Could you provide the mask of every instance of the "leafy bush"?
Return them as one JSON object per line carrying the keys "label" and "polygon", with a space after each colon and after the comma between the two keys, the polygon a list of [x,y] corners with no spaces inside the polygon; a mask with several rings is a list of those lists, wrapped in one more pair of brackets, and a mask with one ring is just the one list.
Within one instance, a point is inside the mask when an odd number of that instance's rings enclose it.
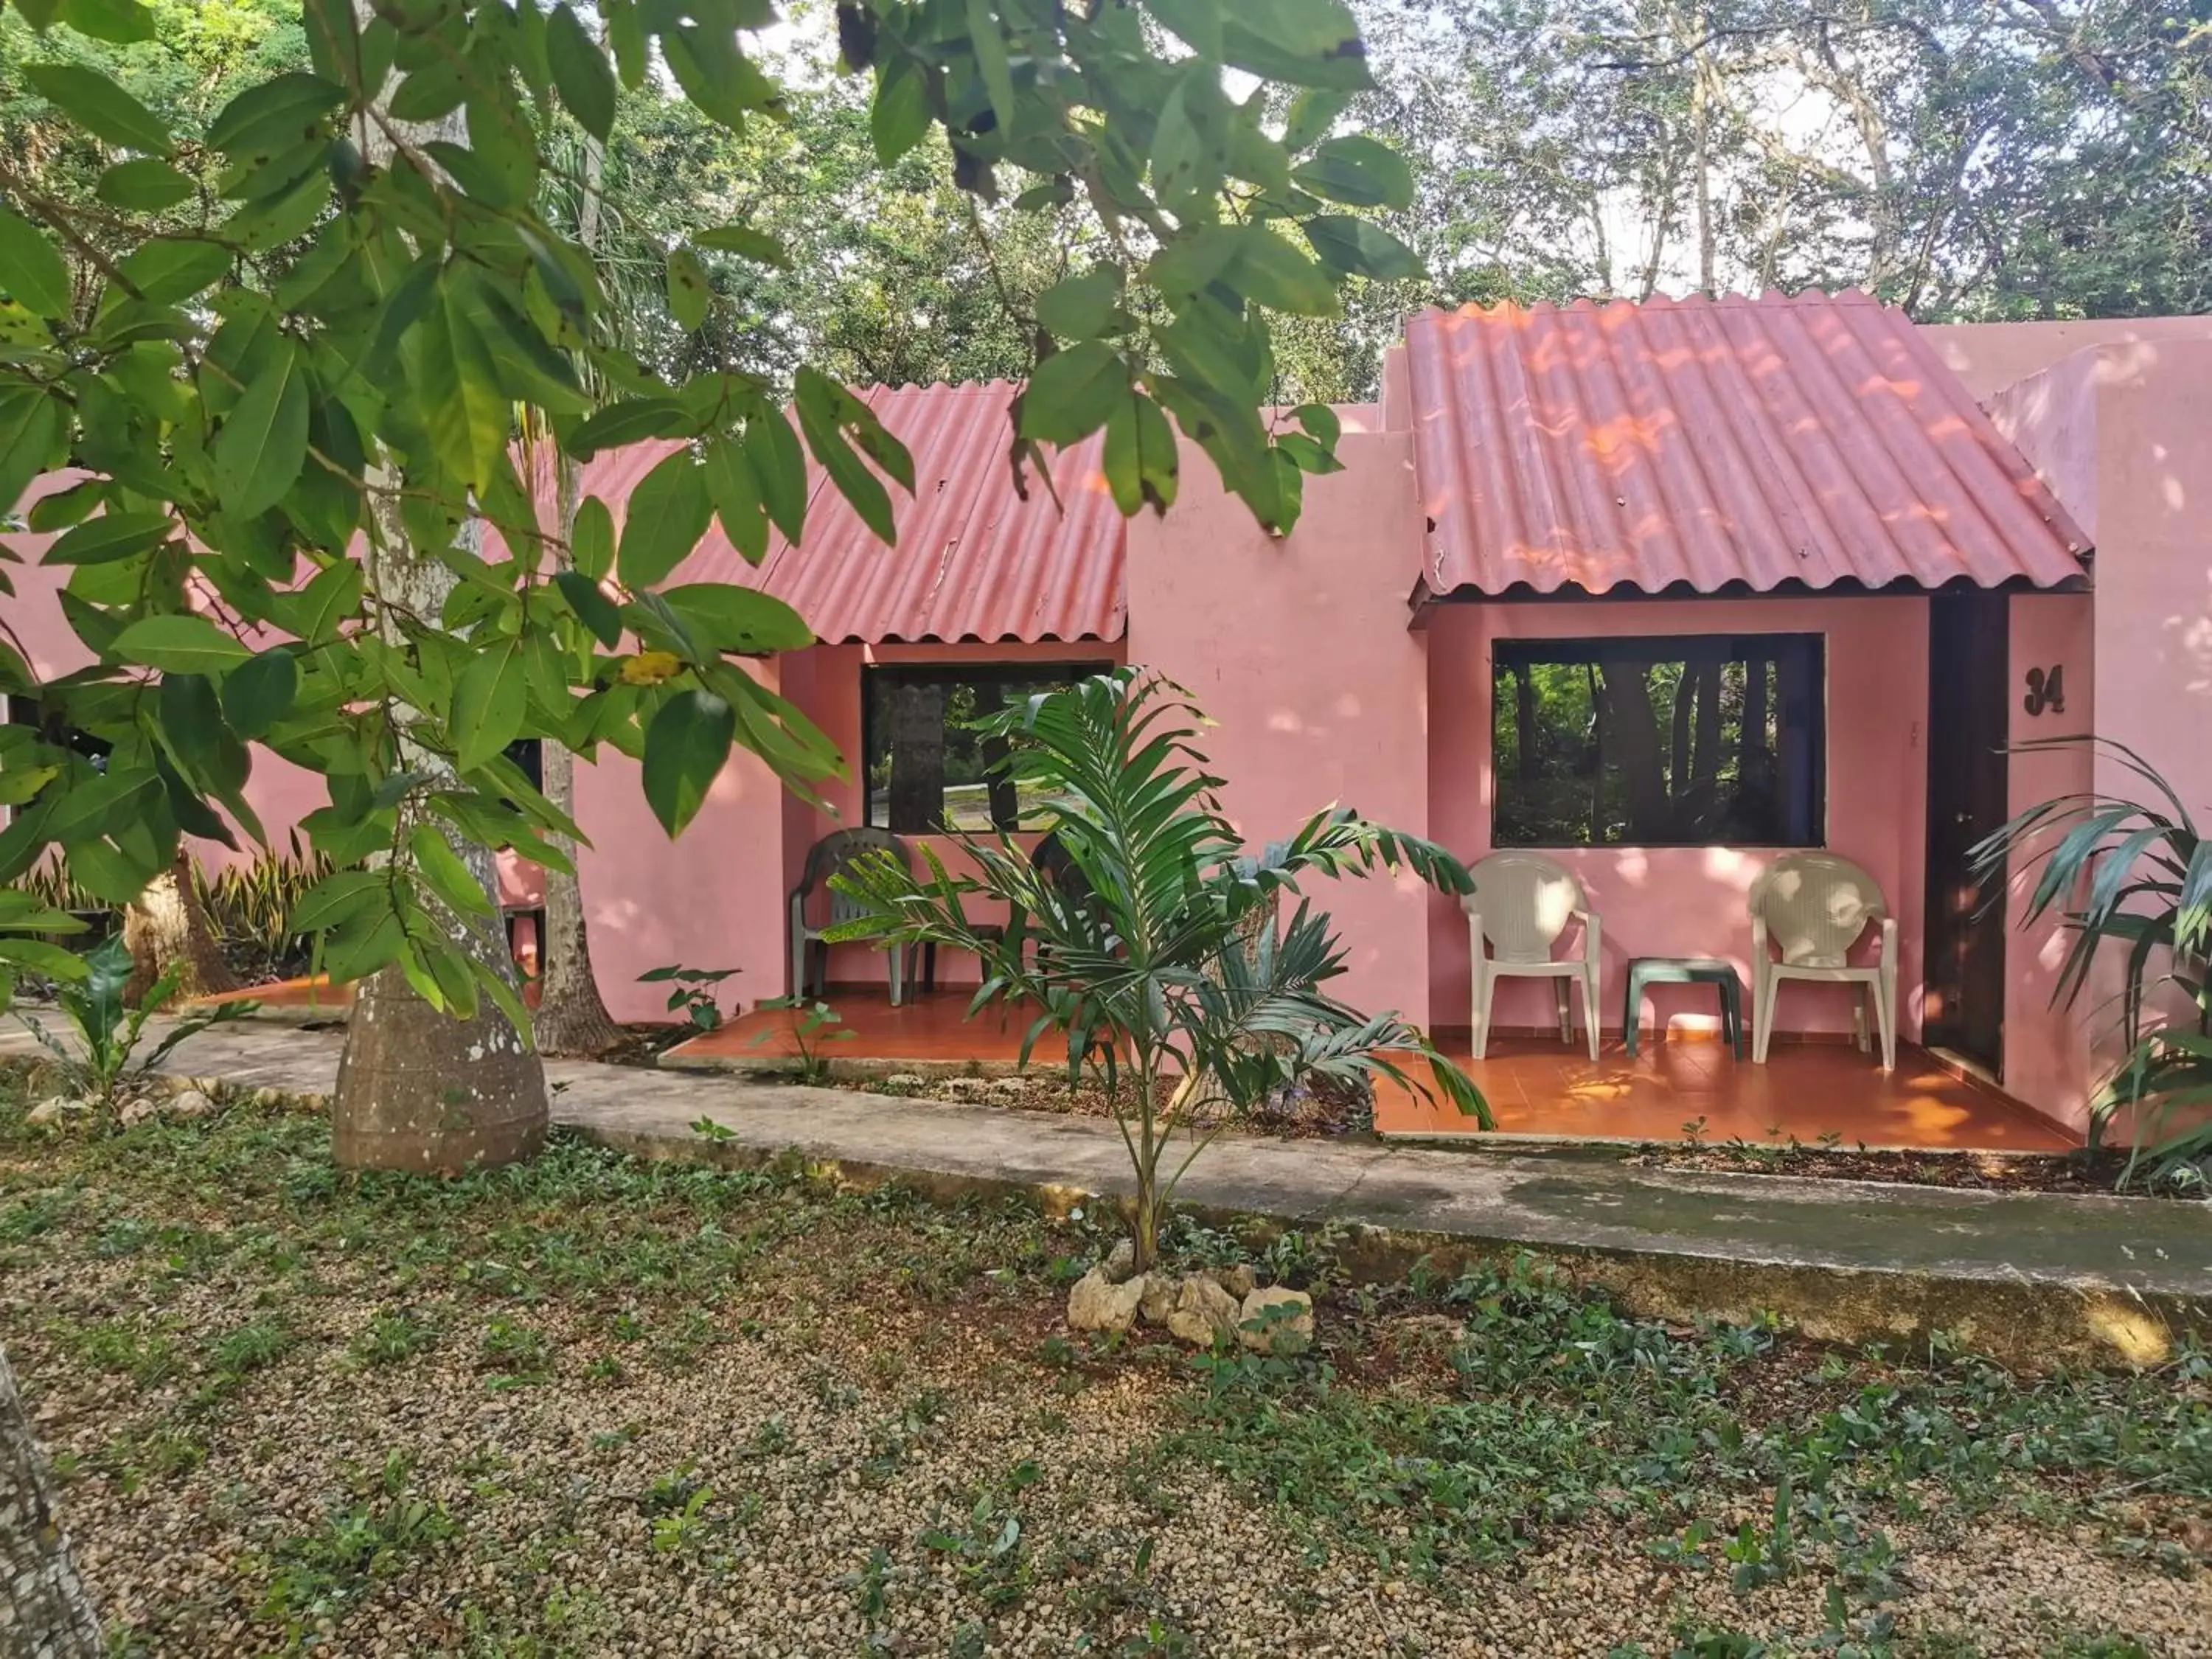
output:
{"label": "leafy bush", "polygon": [[[1036,696],[988,722],[1010,744],[1003,767],[1025,797],[1051,802],[1048,824],[1069,866],[1055,874],[1002,832],[957,837],[979,874],[953,878],[933,851],[926,881],[888,854],[866,858],[832,882],[864,909],[830,937],[933,943],[978,956],[986,970],[975,1005],[1026,1003],[1037,1015],[1023,1043],[1024,1062],[1046,1030],[1063,1032],[1071,1084],[1088,1063],[1100,1069],[1137,1178],[1133,1236],[1139,1271],[1155,1259],[1163,1212],[1182,1174],[1224,1124],[1305,1081],[1364,1084],[1378,1073],[1413,1085],[1401,1063],[1423,1062],[1436,1089],[1490,1127],[1487,1110],[1469,1079],[1395,1014],[1363,1015],[1328,995],[1324,986],[1344,971],[1344,955],[1328,916],[1301,898],[1286,921],[1279,902],[1304,874],[1354,875],[1404,867],[1450,892],[1468,890],[1468,873],[1442,848],[1333,807],[1314,815],[1288,840],[1249,854],[1212,793],[1218,783],[1192,740],[1202,717],[1186,693],[1159,677],[1126,668]],[[1002,932],[969,924],[963,903],[970,896],[1003,902],[1011,919]],[[1190,1149],[1170,1165],[1170,1146],[1177,1129],[1189,1130]]]}
{"label": "leafy bush", "polygon": [[185,965],[177,963],[155,982],[135,1009],[125,1006],[124,990],[132,971],[132,957],[118,936],[108,939],[79,959],[85,970],[82,977],[58,979],[55,1004],[73,1026],[77,1042],[73,1045],[49,1031],[36,1018],[19,1010],[17,1016],[39,1041],[61,1061],[70,1091],[97,1105],[111,1105],[123,1083],[155,1069],[178,1045],[200,1031],[251,1012],[257,1005],[246,1000],[207,1006],[177,1021],[149,1053],[140,1059],[136,1054],[147,1023],[174,997]]}
{"label": "leafy bush", "polygon": [[[2061,738],[2021,745],[2028,750],[2086,745],[2115,757],[2148,786],[2152,801],[2092,792],[2063,795],[2021,812],[1973,850],[1975,872],[1986,883],[2001,879],[2010,861],[2043,866],[2022,921],[2026,927],[2057,909],[2071,937],[2053,1000],[2069,1006],[2081,997],[2099,956],[2109,944],[2126,947],[2118,1024],[2127,1055],[2091,1103],[2090,1147],[2098,1150],[2116,1115],[2130,1113],[2135,1139],[2119,1182],[2124,1188],[2141,1172],[2153,1183],[2205,1184],[2212,1161],[2212,1118],[2168,1133],[2174,1115],[2212,1107],[2212,991],[2209,991],[2205,957],[2212,946],[2212,850],[2171,784],[2135,750],[2107,738]],[[2146,1009],[2158,987],[2176,988],[2194,1014],[2147,1030]]]}

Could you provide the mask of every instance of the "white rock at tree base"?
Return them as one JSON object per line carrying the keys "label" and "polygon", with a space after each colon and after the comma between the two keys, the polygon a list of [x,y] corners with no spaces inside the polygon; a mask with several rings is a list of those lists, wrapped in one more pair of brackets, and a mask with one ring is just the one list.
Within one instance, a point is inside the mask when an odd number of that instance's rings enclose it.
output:
{"label": "white rock at tree base", "polygon": [[134,1127],[155,1117],[159,1109],[155,1101],[147,1097],[138,1096],[124,1101],[118,1112],[118,1121],[125,1128]]}
{"label": "white rock at tree base", "polygon": [[1067,1305],[1068,1325],[1078,1330],[1126,1332],[1133,1322],[1148,1280],[1143,1277],[1118,1285],[1106,1279],[1102,1267],[1094,1267],[1072,1287]]}
{"label": "white rock at tree base", "polygon": [[207,1093],[197,1089],[187,1089],[173,1097],[167,1109],[167,1115],[181,1119],[195,1119],[207,1116],[215,1110],[215,1104]]}
{"label": "white rock at tree base", "polygon": [[59,1122],[62,1119],[88,1114],[94,1109],[91,1103],[78,1097],[58,1095],[41,1102],[27,1115],[26,1122],[33,1127],[47,1127]]}
{"label": "white rock at tree base", "polygon": [[1144,1276],[1139,1282],[1144,1285],[1139,1304],[1142,1319],[1147,1323],[1158,1327],[1165,1326],[1180,1290],[1180,1281],[1168,1273],[1155,1272]]}
{"label": "white rock at tree base", "polygon": [[1227,1267],[1212,1270],[1212,1277],[1232,1297],[1241,1301],[1253,1292],[1256,1284],[1254,1270],[1249,1264],[1240,1262]]}
{"label": "white rock at tree base", "polygon": [[[1277,1286],[1252,1290],[1243,1299],[1239,1311],[1237,1336],[1244,1346],[1256,1352],[1289,1354],[1302,1352],[1311,1344],[1315,1328],[1311,1299],[1306,1293]],[[1269,1314],[1275,1309],[1289,1310],[1285,1312]]]}
{"label": "white rock at tree base", "polygon": [[1166,1319],[1166,1328],[1173,1337],[1197,1346],[1212,1346],[1217,1341],[1235,1337],[1240,1304],[1216,1280],[1203,1274],[1183,1279]]}

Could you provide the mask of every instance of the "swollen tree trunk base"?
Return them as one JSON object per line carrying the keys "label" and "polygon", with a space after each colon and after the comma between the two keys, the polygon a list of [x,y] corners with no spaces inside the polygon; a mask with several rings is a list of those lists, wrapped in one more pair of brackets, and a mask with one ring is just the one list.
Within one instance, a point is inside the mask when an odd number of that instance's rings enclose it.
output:
{"label": "swollen tree trunk base", "polygon": [[543,1147],[547,1126],[548,1102],[542,1064],[508,1022],[487,1000],[475,1018],[464,1021],[438,1012],[414,991],[397,966],[382,970],[357,988],[333,1101],[333,1153],[339,1166],[456,1176],[471,1168],[522,1161]]}
{"label": "swollen tree trunk base", "polygon": [[240,989],[240,981],[224,961],[198,891],[197,873],[189,852],[180,845],[171,870],[150,883],[137,902],[125,908],[123,925],[124,940],[133,958],[133,970],[124,995],[127,1004],[139,1005],[154,985],[174,963],[184,965],[176,992],[179,1000]]}
{"label": "swollen tree trunk base", "polygon": [[[620,1044],[624,1035],[609,1012],[599,991],[591,960],[586,915],[578,876],[548,867],[544,873],[545,938],[540,940],[541,971],[539,1001],[533,1018],[533,1035],[540,1054],[589,1058],[603,1054]],[[543,749],[544,792],[562,811],[573,816],[574,809],[574,759],[568,750],[549,740]],[[577,849],[568,837],[555,830],[547,838],[573,860]]]}

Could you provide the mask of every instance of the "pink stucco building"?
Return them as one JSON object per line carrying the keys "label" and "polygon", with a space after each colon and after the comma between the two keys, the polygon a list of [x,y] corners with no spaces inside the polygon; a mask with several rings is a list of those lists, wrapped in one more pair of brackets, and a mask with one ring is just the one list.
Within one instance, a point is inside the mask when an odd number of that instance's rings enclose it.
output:
{"label": "pink stucco building", "polygon": [[[1264,839],[1331,801],[1439,840],[1470,863],[1502,845],[1540,846],[1576,872],[1605,922],[1601,1016],[1618,1033],[1628,956],[1748,957],[1746,895],[1761,868],[1789,847],[1824,846],[1872,874],[1900,924],[1904,1036],[1949,1048],[2050,1118],[2078,1125],[2101,1061],[2087,1012],[2050,1007],[2057,944],[1976,902],[1962,848],[2030,801],[2106,780],[2086,751],[2005,756],[2008,744],[2094,731],[2152,757],[2194,804],[2212,804],[2212,319],[1919,328],[1859,295],[1816,295],[1417,316],[1389,361],[1382,404],[1342,410],[1341,471],[1310,479],[1296,534],[1271,540],[1189,447],[1176,507],[1125,523],[1111,510],[1089,445],[1059,458],[1054,490],[1018,498],[1005,457],[1006,387],[932,387],[870,394],[917,462],[896,550],[877,544],[828,489],[817,488],[805,544],[750,571],[714,532],[684,576],[761,582],[798,606],[821,641],[762,670],[854,759],[825,813],[803,806],[741,755],[680,842],[664,841],[623,759],[578,769],[584,884],[601,988],[618,1018],[654,1018],[662,1000],[636,976],[663,963],[737,968],[745,1002],[783,994],[790,975],[786,907],[811,844],[836,826],[873,822],[904,830],[896,756],[915,720],[1075,667],[1141,663],[1188,686],[1216,723],[1207,742],[1239,828]],[[1468,1023],[1469,940],[1457,907],[1413,884],[1373,880],[1327,894],[1351,951],[1346,998],[1443,1028]],[[75,667],[74,644],[33,568],[10,616],[48,673]],[[316,781],[263,761],[253,791],[272,830],[321,801]],[[1785,1034],[1848,1030],[1843,987],[1797,987],[1778,1005]],[[932,799],[956,817],[994,811],[985,787],[939,756]],[[617,509],[654,452],[602,456],[586,480]],[[1644,1019],[1710,1024],[1712,1004],[1692,988],[1661,988]],[[1547,1024],[1544,988],[1508,982],[1496,1014],[1503,1026]],[[1622,664],[1672,714],[1622,724]],[[881,957],[847,946],[831,962],[837,981],[880,980]]]}

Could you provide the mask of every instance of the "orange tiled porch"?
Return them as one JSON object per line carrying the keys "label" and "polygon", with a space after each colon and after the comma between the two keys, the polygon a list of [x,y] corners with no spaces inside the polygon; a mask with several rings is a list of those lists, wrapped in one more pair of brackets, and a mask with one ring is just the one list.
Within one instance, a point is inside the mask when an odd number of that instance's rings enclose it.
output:
{"label": "orange tiled porch", "polygon": [[[1835,1133],[1844,1146],[2056,1152],[2079,1145],[2066,1131],[1995,1091],[1952,1074],[1920,1048],[1904,1046],[1897,1071],[1887,1075],[1848,1043],[1777,1042],[1765,1066],[1737,1062],[1718,1041],[1644,1041],[1632,1060],[1617,1042],[1607,1044],[1597,1062],[1550,1039],[1501,1035],[1483,1062],[1471,1061],[1466,1033],[1441,1032],[1446,1049],[1466,1064],[1505,1133],[1645,1140],[1678,1140],[1687,1123],[1703,1118],[1702,1138],[1770,1143],[1794,1136],[1808,1146]],[[991,1012],[967,1021],[968,991],[924,993],[894,1009],[880,988],[835,989],[829,999],[851,1036],[816,1043],[833,1060],[1012,1066],[1027,1023]],[[795,1056],[792,1014],[773,1011],[750,1012],[672,1051],[681,1060],[738,1061]],[[1387,1134],[1473,1133],[1473,1121],[1387,1085],[1377,1098],[1378,1127]],[[1049,1036],[1041,1039],[1036,1064],[1051,1067],[1062,1054]]]}

